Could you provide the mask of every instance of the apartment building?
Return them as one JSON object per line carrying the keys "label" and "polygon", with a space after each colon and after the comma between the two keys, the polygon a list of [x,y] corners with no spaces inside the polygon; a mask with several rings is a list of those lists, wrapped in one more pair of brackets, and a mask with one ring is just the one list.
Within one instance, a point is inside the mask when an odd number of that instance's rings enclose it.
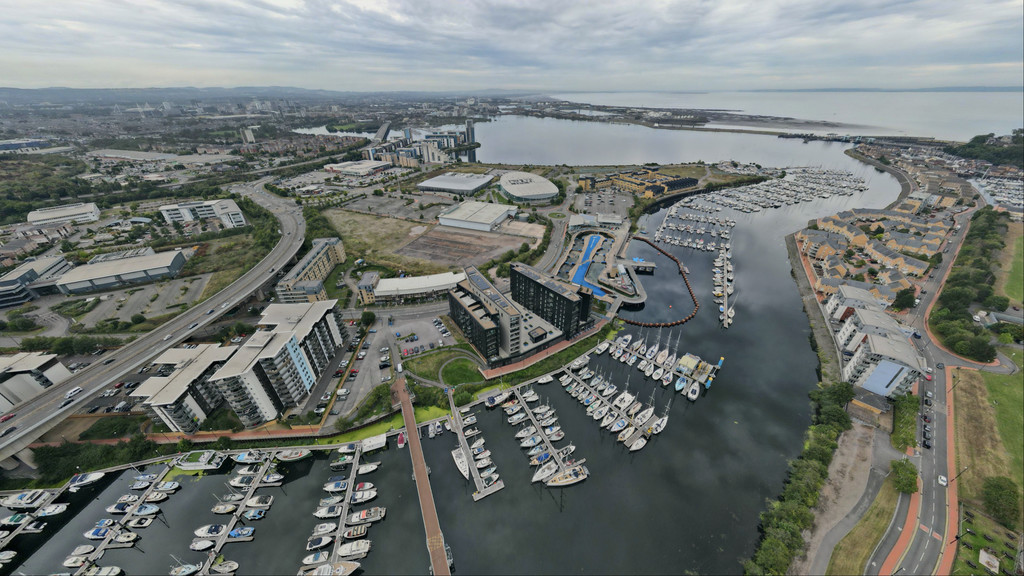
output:
{"label": "apartment building", "polygon": [[590,311],[593,299],[593,292],[590,288],[571,285],[558,281],[534,268],[523,263],[512,263],[510,277],[512,299],[528,310],[544,319],[560,330],[566,338],[572,338],[592,324],[590,320]]}
{"label": "apartment building", "polygon": [[313,239],[311,249],[278,281],[275,290],[277,296],[282,303],[304,303],[327,300],[327,296],[323,282],[336,266],[345,260],[344,246],[338,237]]}
{"label": "apartment building", "polygon": [[238,347],[223,347],[218,344],[198,344],[188,347],[174,348],[167,350],[156,359],[153,363],[173,368],[168,376],[154,376],[147,379],[137,388],[131,392],[130,396],[142,399],[142,406],[154,420],[158,419],[173,431],[191,434],[197,432],[209,415],[224,403],[224,397],[210,379],[226,362]]}

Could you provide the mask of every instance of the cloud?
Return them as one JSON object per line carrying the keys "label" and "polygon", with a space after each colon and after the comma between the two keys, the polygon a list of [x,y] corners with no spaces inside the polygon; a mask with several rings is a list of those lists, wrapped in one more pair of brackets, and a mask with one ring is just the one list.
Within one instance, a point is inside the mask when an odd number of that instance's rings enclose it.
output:
{"label": "cloud", "polygon": [[139,2],[118,0],[23,2],[0,0],[0,83],[19,87],[78,86],[284,85],[349,90],[522,88],[534,90],[663,90],[846,87],[914,88],[927,86],[1024,84],[1024,5],[1023,1],[873,0],[826,2],[779,0],[691,0],[643,2],[597,2],[390,0],[154,0]]}

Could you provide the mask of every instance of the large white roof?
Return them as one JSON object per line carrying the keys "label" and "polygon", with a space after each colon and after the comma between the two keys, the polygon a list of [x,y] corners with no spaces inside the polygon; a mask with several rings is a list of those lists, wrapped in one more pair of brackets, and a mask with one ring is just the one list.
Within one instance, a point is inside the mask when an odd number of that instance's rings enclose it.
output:
{"label": "large white roof", "polygon": [[107,261],[79,266],[65,273],[58,282],[63,285],[109,277],[114,275],[168,267],[172,264],[177,257],[183,257],[182,252],[176,251],[168,251],[150,255]]}
{"label": "large white roof", "polygon": [[453,288],[457,283],[466,279],[466,274],[446,272],[438,274],[423,276],[417,276],[401,278],[390,278],[380,279],[374,291],[376,297],[399,296],[439,291]]}
{"label": "large white roof", "polygon": [[470,193],[475,192],[486,186],[493,179],[493,175],[482,174],[462,173],[450,172],[445,174],[429,179],[418,184],[419,188],[428,190],[433,189],[437,189],[448,190],[454,192],[461,192]]}
{"label": "large white roof", "polygon": [[535,174],[519,171],[505,172],[500,179],[500,185],[505,192],[516,197],[526,199],[545,199],[554,197],[558,192],[557,188],[550,180]]}
{"label": "large white roof", "polygon": [[514,206],[510,206],[502,204],[471,201],[465,201],[449,211],[439,215],[439,219],[448,219],[492,225],[507,217],[510,213],[514,215],[517,210]]}

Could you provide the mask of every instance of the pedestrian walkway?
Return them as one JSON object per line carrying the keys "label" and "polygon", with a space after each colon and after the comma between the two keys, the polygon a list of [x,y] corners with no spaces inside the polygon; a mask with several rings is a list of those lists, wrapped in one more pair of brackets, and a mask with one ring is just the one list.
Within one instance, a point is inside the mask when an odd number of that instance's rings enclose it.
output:
{"label": "pedestrian walkway", "polygon": [[432,573],[437,576],[451,576],[441,531],[424,458],[416,424],[413,406],[406,385],[405,376],[399,376],[391,387],[392,393],[397,396],[400,402],[413,466],[413,471],[426,535],[428,552],[430,556]]}

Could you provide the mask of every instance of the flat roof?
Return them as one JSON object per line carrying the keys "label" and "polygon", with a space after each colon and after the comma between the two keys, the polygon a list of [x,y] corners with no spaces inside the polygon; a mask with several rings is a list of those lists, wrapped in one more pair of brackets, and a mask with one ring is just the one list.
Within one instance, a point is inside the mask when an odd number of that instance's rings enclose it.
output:
{"label": "flat roof", "polygon": [[24,262],[12,270],[0,277],[0,281],[17,279],[28,271],[34,271],[39,277],[59,260],[63,260],[63,256],[44,256],[31,261]]}
{"label": "flat roof", "polygon": [[917,371],[923,371],[923,359],[918,355],[909,342],[902,339],[887,338],[883,336],[868,334],[867,339],[871,352],[887,357],[903,364]]}
{"label": "flat roof", "polygon": [[[272,343],[278,333],[264,330],[255,332],[243,343],[220,369],[211,376],[211,380],[219,380],[243,374],[260,358],[271,354],[270,349],[278,349]],[[289,337],[292,333],[287,333]]]}
{"label": "flat roof", "polygon": [[449,190],[455,192],[476,192],[489,184],[494,179],[493,175],[466,173],[451,172],[426,180],[417,185],[422,189],[436,189]]}
{"label": "flat roof", "polygon": [[534,198],[541,199],[553,197],[558,194],[558,188],[550,180],[535,174],[519,171],[513,171],[502,174],[499,185],[509,194],[523,198]]}
{"label": "flat roof", "polygon": [[580,297],[577,291],[565,283],[558,281],[528,265],[516,262],[512,264],[512,269],[516,270],[532,280],[557,293],[561,296],[572,301],[579,301]]}
{"label": "flat roof", "polygon": [[169,404],[176,401],[188,390],[189,386],[201,377],[214,363],[226,361],[239,348],[234,346],[223,347],[219,344],[199,344],[194,348],[174,348],[166,350],[154,362],[160,364],[170,364],[175,366],[175,371],[167,377],[151,377],[129,395],[148,397],[147,403],[155,405]]}
{"label": "flat roof", "polygon": [[439,215],[439,219],[444,218],[469,222],[492,225],[507,217],[510,213],[513,215],[518,211],[516,207],[502,204],[472,201],[466,201],[461,203],[454,208],[447,212]]}
{"label": "flat roof", "polygon": [[277,303],[268,305],[264,310],[257,324],[263,326],[273,326],[275,331],[284,331],[293,332],[300,341],[306,337],[316,322],[317,322],[337,304],[337,299],[305,303]]}
{"label": "flat roof", "polygon": [[492,283],[485,278],[476,267],[469,267],[465,269],[467,281],[479,291],[476,295],[478,298],[482,292],[484,301],[491,305],[501,309],[507,314],[511,316],[519,316],[522,314],[518,307],[507,297],[495,288]]}
{"label": "flat roof", "polygon": [[47,354],[40,352],[22,352],[9,355],[0,355],[0,373],[9,372],[21,372],[37,370],[56,357],[56,354]]}
{"label": "flat roof", "polygon": [[77,203],[32,210],[26,217],[28,222],[32,222],[35,219],[46,218],[46,219],[70,217],[99,211],[96,203]]}
{"label": "flat roof", "polygon": [[390,278],[380,279],[374,291],[375,296],[395,296],[445,290],[450,289],[460,282],[466,279],[466,274],[446,272],[438,274],[400,278]]}
{"label": "flat roof", "polygon": [[92,280],[120,274],[143,271],[152,269],[169,267],[177,257],[184,257],[181,251],[168,251],[150,255],[127,258],[79,266],[68,271],[59,279],[58,283],[66,285],[72,283]]}

